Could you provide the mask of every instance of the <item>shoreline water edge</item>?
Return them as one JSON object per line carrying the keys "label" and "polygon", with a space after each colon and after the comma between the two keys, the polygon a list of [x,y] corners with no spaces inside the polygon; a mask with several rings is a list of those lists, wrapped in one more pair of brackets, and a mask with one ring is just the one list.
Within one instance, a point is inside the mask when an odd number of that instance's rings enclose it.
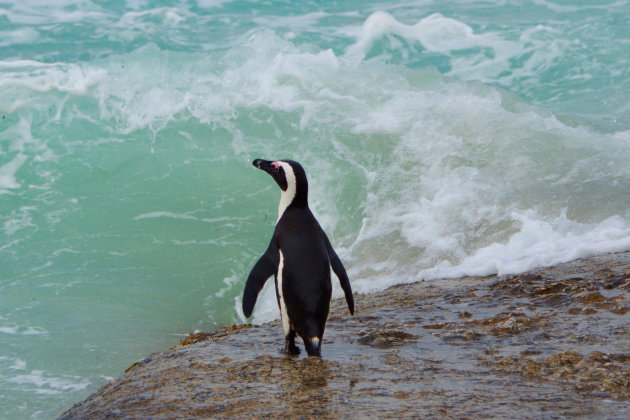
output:
{"label": "shoreline water edge", "polygon": [[151,354],[59,416],[64,420],[84,418],[132,418],[315,417],[345,418],[366,415],[377,417],[396,416],[527,418],[585,417],[626,418],[630,415],[630,252],[606,254],[533,270],[517,275],[473,277],[396,285],[380,293],[356,296],[357,311],[352,318],[340,299],[333,301],[321,357],[289,356],[282,354],[282,334],[278,320],[260,326],[246,325],[223,328],[207,333],[192,334],[169,351]]}

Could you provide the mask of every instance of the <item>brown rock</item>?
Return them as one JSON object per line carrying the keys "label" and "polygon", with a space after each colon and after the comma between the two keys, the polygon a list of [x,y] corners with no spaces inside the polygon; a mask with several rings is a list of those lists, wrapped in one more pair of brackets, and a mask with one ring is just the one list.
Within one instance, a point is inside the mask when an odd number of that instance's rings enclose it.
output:
{"label": "brown rock", "polygon": [[[349,317],[344,301],[333,301],[320,358],[282,355],[282,329],[278,321],[261,326],[237,326],[191,335],[167,352],[155,353],[133,364],[120,378],[109,382],[63,414],[62,419],[111,418],[349,418],[364,415],[375,418],[562,418],[570,417],[627,418],[630,395],[630,354],[627,350],[630,330],[622,317],[629,311],[622,296],[630,283],[630,252],[593,257],[514,276],[439,280],[401,285],[373,295],[355,295],[357,314]],[[619,290],[619,294],[609,300],[601,292]]]}

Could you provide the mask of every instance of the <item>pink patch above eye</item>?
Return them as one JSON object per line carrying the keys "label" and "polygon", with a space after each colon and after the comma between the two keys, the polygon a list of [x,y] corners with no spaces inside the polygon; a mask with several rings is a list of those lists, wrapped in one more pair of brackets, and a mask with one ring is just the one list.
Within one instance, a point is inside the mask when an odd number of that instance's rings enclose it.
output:
{"label": "pink patch above eye", "polygon": [[276,161],[274,162],[272,162],[271,165],[277,170],[279,170],[280,166],[280,162]]}

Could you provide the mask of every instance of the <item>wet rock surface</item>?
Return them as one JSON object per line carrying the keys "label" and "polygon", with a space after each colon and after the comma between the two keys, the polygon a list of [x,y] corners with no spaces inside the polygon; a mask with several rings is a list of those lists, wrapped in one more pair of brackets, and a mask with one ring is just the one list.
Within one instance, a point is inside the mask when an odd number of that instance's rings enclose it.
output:
{"label": "wet rock surface", "polygon": [[630,252],[588,258],[515,276],[441,280],[396,286],[375,295],[356,295],[356,316],[350,317],[343,301],[334,301],[322,348],[322,358],[283,355],[282,329],[277,322],[259,326],[242,326],[191,335],[170,351],[153,354],[131,366],[124,374],[63,414],[62,419],[95,418],[266,418],[279,417],[302,418],[377,417],[555,418],[559,417],[630,418]]}

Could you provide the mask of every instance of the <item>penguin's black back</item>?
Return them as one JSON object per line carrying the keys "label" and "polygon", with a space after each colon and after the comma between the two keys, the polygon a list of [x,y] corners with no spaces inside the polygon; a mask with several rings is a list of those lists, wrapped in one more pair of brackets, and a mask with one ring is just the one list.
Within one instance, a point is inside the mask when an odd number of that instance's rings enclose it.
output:
{"label": "penguin's black back", "polygon": [[289,206],[276,225],[275,236],[276,243],[284,258],[282,280],[284,299],[291,322],[298,335],[318,336],[322,334],[328,313],[332,288],[330,276],[330,262],[325,234],[308,207]]}

